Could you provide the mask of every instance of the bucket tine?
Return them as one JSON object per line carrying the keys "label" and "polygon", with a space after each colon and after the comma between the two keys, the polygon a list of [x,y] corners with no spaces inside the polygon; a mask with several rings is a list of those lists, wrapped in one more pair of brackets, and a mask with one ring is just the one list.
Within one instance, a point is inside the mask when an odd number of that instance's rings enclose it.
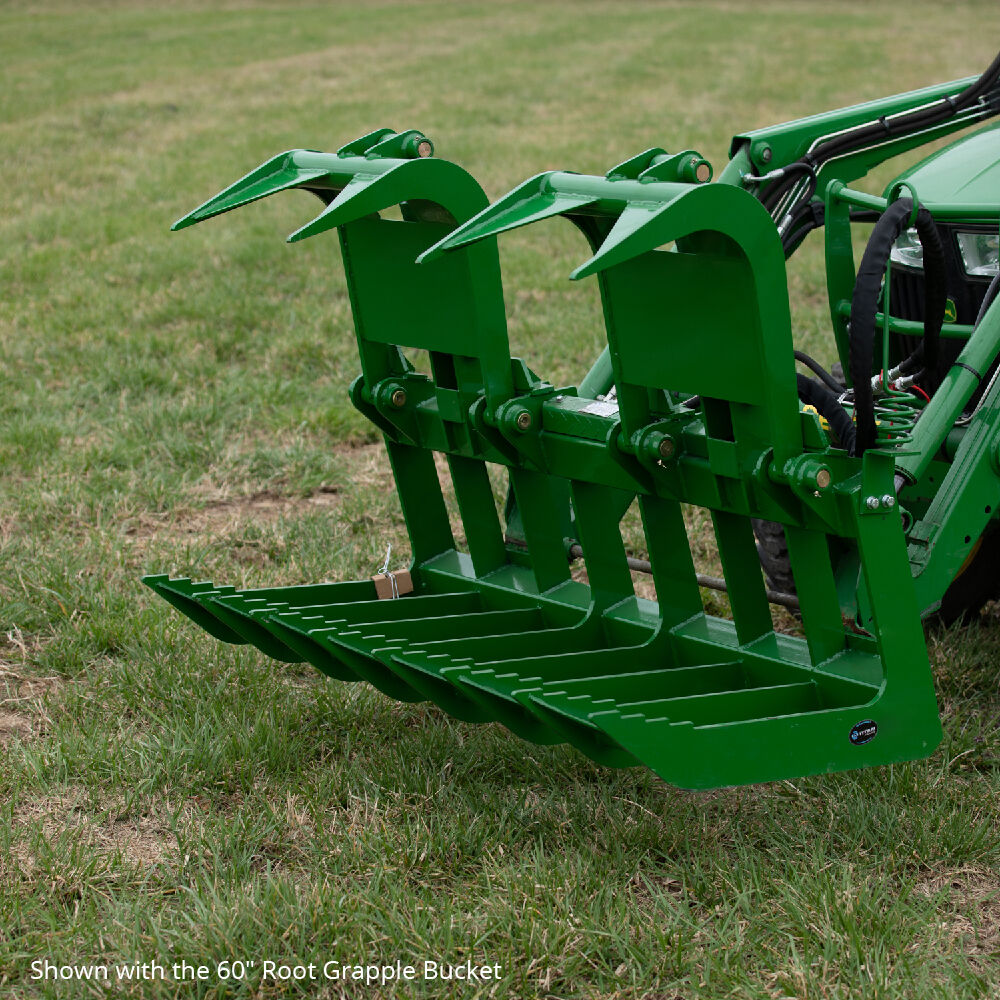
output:
{"label": "bucket tine", "polygon": [[243,644],[248,641],[207,609],[204,602],[207,597],[215,594],[232,592],[236,589],[232,587],[217,587],[209,582],[195,583],[186,578],[171,578],[167,575],[150,575],[143,578],[144,583],[214,637],[226,642],[236,644]]}

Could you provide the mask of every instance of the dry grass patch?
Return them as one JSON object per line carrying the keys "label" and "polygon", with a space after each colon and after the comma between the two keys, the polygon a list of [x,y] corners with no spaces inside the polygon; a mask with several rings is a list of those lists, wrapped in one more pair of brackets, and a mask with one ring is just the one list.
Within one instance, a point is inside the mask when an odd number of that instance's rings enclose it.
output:
{"label": "dry grass patch", "polygon": [[30,720],[21,714],[9,711],[5,709],[0,709],[0,746],[4,745],[17,739],[23,739],[29,736],[32,730],[32,725]]}
{"label": "dry grass patch", "polygon": [[963,868],[951,872],[929,873],[916,884],[915,891],[918,895],[945,897],[938,909],[942,916],[940,927],[951,944],[976,964],[983,964],[1000,956],[1000,874],[995,870],[979,868]]}
{"label": "dry grass patch", "polygon": [[184,507],[161,514],[147,511],[140,514],[126,531],[126,544],[141,545],[151,539],[180,538],[187,536],[212,536],[227,532],[244,522],[266,523],[313,510],[331,508],[338,504],[342,490],[338,485],[326,485],[305,496],[286,495],[272,489],[261,490],[244,497],[229,497],[220,495],[208,500],[202,507]]}
{"label": "dry grass patch", "polygon": [[0,746],[19,740],[24,740],[39,732],[48,723],[47,698],[60,682],[60,678],[32,676],[19,672],[19,668],[30,662],[42,647],[42,640],[36,636],[28,636],[15,626],[0,639]]}
{"label": "dry grass patch", "polygon": [[59,794],[28,799],[15,806],[12,815],[12,856],[24,872],[30,875],[38,866],[38,838],[45,844],[52,844],[70,832],[78,842],[110,860],[117,858],[136,867],[146,867],[163,863],[176,851],[176,841],[168,821],[169,807],[164,803],[158,803],[141,812],[124,812],[116,815],[114,809],[97,809],[87,805],[85,793],[81,789],[70,788]]}

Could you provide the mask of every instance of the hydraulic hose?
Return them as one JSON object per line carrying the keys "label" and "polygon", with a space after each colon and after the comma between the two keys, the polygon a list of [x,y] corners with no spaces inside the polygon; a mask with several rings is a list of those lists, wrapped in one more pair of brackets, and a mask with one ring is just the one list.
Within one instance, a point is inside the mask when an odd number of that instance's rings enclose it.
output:
{"label": "hydraulic hose", "polygon": [[[906,226],[913,207],[911,198],[902,198],[890,205],[874,227],[859,267],[852,300],[849,341],[849,370],[854,389],[854,413],[857,432],[854,453],[860,455],[876,443],[876,427],[871,377],[874,364],[874,348],[878,307],[892,246]],[[899,366],[902,374],[912,374],[921,367],[928,371],[934,371],[947,295],[944,248],[934,220],[926,209],[920,208],[917,213],[915,225],[923,249],[924,281],[924,337],[916,351]]]}
{"label": "hydraulic hose", "polygon": [[1000,54],[998,54],[979,78],[954,97],[945,97],[929,106],[864,124],[822,141],[798,160],[783,167],[783,176],[769,184],[761,194],[761,201],[771,213],[796,186],[802,185],[792,204],[787,207],[784,214],[789,220],[785,235],[797,228],[796,239],[790,246],[793,250],[810,229],[822,224],[819,219],[809,220],[805,226],[791,225],[802,220],[797,215],[801,207],[811,201],[815,193],[817,176],[822,166],[830,160],[872,145],[886,142],[896,137],[919,132],[944,122],[980,101],[985,102],[984,117],[996,113],[1000,102]]}
{"label": "hydraulic hose", "polygon": [[818,413],[829,422],[831,430],[845,450],[852,455],[855,449],[856,430],[850,415],[840,403],[837,395],[825,385],[801,374],[797,374],[797,388],[799,399],[805,404],[814,406]]}
{"label": "hydraulic hose", "polygon": [[975,320],[973,329],[978,327],[995,298],[1000,287],[1000,273],[992,279],[988,288]]}
{"label": "hydraulic hose", "polygon": [[796,360],[812,370],[831,391],[838,395],[844,391],[845,387],[837,381],[833,375],[820,365],[817,361],[807,354],[799,350],[795,350],[793,353]]}

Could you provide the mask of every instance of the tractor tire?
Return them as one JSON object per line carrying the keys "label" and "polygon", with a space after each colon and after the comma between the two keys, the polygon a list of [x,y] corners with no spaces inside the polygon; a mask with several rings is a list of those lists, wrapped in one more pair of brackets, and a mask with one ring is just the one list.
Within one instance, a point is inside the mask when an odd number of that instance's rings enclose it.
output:
{"label": "tractor tire", "polygon": [[969,622],[977,617],[986,603],[1000,596],[1000,576],[997,572],[997,565],[1000,558],[1000,528],[988,528],[971,557],[955,577],[942,599],[941,605],[935,616],[936,620],[945,626],[960,622]]}
{"label": "tractor tire", "polygon": [[[986,603],[1000,597],[1000,576],[996,568],[1000,558],[1000,527],[985,532],[980,544],[969,561],[956,576],[942,598],[940,607],[933,617],[934,621],[945,626],[961,622],[968,623],[977,617]],[[758,556],[768,583],[772,589],[788,593],[796,593],[784,531],[781,524],[754,518],[752,522],[757,542]]]}
{"label": "tractor tire", "polygon": [[760,519],[752,519],[752,527],[757,540],[758,557],[765,574],[769,588],[777,591],[794,594],[796,589],[792,574],[787,544],[783,526],[778,523]]}

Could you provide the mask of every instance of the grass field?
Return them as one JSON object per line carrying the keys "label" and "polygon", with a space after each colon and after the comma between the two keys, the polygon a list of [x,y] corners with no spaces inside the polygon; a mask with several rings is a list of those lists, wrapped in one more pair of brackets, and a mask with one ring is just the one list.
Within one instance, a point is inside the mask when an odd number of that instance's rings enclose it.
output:
{"label": "grass field", "polygon": [[[315,202],[293,194],[174,236],[169,223],[278,150],[333,147],[379,126],[422,129],[496,196],[543,168],[598,172],[651,144],[702,150],[720,170],[733,132],[980,71],[996,52],[1000,20],[993,5],[818,3],[174,3],[0,4],[0,690],[0,994],[18,996],[380,996],[380,989],[262,978],[261,962],[500,963],[499,984],[414,983],[398,995],[529,997],[977,998],[1000,995],[1000,615],[992,610],[969,629],[929,634],[946,735],[927,762],[699,795],[677,790],[643,772],[602,770],[568,748],[522,744],[498,726],[467,727],[429,705],[405,705],[211,639],[138,584],[143,571],[165,571],[253,586],[369,576],[390,541],[403,554],[406,536],[377,438],[345,397],[357,363],[342,271],[333,234],[286,248],[283,237],[315,214]],[[552,223],[503,240],[512,349],[554,382],[575,382],[604,343],[592,284],[565,280],[584,250],[569,229]],[[31,962],[63,964],[154,962],[212,966],[204,981],[122,984],[36,982]],[[820,253],[808,244],[794,262],[790,282],[797,341],[829,361]],[[218,976],[217,961],[256,961],[242,982]],[[887,168],[866,182],[875,191],[895,172]]]}

